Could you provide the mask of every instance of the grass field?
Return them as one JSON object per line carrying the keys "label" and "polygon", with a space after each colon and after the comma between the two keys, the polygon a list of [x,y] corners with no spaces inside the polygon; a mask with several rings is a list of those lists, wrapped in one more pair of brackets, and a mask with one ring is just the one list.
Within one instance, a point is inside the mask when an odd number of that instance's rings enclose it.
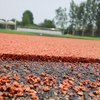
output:
{"label": "grass field", "polygon": [[[65,35],[60,35],[46,34],[42,34],[43,37],[44,36],[49,36],[54,37],[58,37],[71,38],[83,39],[96,40],[100,40],[100,38],[98,37],[89,37],[83,36],[79,36]],[[0,30],[0,32],[5,33],[19,34],[33,35],[41,35],[40,33],[36,33],[28,32],[22,32],[10,30]]]}

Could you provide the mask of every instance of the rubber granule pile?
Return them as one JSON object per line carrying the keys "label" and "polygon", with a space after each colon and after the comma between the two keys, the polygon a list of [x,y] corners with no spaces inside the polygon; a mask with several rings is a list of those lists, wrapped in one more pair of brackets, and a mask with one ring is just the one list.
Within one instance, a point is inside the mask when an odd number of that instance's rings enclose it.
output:
{"label": "rubber granule pile", "polygon": [[26,61],[22,61],[14,60],[16,61],[10,60],[0,60],[0,100],[100,100],[100,64],[98,63],[78,63],[60,62],[46,62]]}

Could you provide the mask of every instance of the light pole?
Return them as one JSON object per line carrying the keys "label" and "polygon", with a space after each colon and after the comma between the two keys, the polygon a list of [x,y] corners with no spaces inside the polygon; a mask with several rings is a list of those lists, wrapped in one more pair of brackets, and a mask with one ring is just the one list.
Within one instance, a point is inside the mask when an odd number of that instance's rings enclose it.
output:
{"label": "light pole", "polygon": [[16,18],[15,20],[15,31],[16,29]]}
{"label": "light pole", "polygon": [[6,20],[6,31],[7,29],[7,18]]}

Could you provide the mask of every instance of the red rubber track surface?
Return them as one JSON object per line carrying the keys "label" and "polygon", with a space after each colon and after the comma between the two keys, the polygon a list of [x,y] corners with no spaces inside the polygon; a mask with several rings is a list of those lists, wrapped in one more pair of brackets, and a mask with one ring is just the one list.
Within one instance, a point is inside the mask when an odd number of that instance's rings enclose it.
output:
{"label": "red rubber track surface", "polygon": [[25,55],[38,55],[43,56],[45,55],[50,56],[63,57],[67,57],[78,58],[80,57],[94,59],[99,59],[100,57],[100,41],[96,40],[92,40],[76,39],[64,38],[52,37],[40,36],[24,35],[12,34],[4,33],[0,33],[0,52],[1,56],[3,54],[8,54]]}

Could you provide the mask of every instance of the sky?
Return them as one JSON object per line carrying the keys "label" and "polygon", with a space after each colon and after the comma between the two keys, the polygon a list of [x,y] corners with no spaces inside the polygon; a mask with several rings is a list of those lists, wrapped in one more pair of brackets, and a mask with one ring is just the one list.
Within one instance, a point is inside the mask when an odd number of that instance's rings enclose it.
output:
{"label": "sky", "polygon": [[[55,11],[57,9],[60,7],[65,8],[67,9],[67,13],[66,11],[67,15],[69,13],[70,5],[71,0],[0,0],[0,19],[12,20],[10,19],[14,18],[19,21],[23,20],[22,19],[22,15],[24,11],[29,10],[33,13],[34,19],[34,23],[38,24],[44,21],[44,19],[49,19],[51,20],[56,16]],[[81,4],[80,3],[87,0],[75,0],[73,1],[77,4]]]}

